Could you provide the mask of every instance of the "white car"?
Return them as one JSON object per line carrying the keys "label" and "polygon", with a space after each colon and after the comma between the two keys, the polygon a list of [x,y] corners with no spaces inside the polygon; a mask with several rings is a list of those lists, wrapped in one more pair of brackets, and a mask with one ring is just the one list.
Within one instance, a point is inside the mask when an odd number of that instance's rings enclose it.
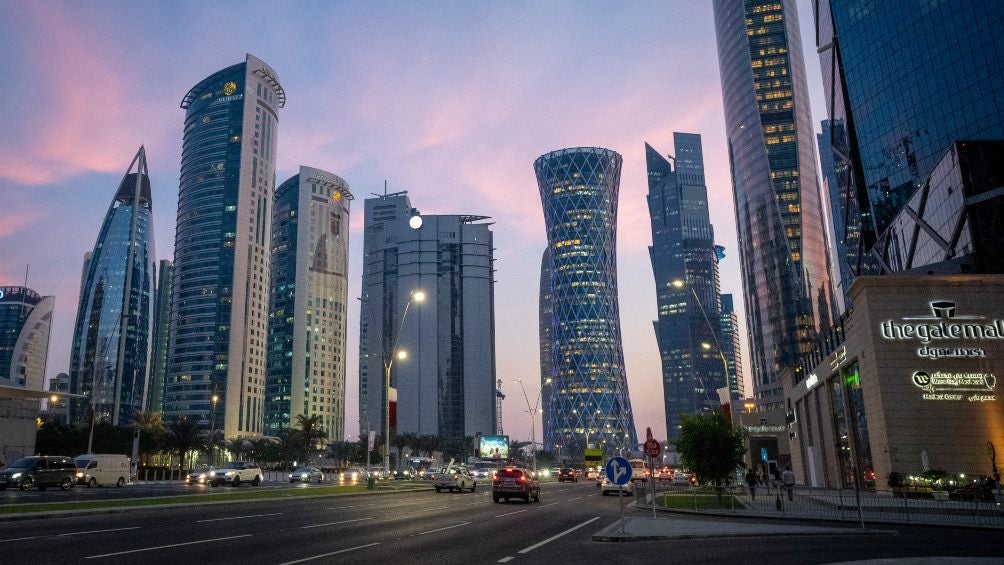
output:
{"label": "white car", "polygon": [[463,492],[468,489],[474,493],[476,489],[476,480],[467,469],[454,467],[447,472],[437,473],[434,480],[434,487],[436,492],[440,492],[444,490]]}
{"label": "white car", "polygon": [[693,484],[691,478],[689,474],[682,472],[676,472],[673,478],[672,485],[675,486],[690,486]]}
{"label": "white car", "polygon": [[263,473],[260,467],[256,463],[240,462],[228,462],[218,469],[210,472],[210,477],[209,482],[212,487],[216,487],[224,484],[236,487],[245,482],[249,482],[253,486],[259,485],[263,479]]}
{"label": "white car", "polygon": [[619,486],[604,477],[600,485],[602,495],[606,495],[610,493],[617,495],[621,492],[626,496],[633,495],[634,489],[634,481],[629,481],[624,485]]}

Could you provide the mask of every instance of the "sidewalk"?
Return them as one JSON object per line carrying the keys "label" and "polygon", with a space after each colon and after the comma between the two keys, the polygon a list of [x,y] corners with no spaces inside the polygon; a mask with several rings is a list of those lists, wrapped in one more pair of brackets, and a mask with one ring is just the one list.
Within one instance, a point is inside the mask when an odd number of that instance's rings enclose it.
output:
{"label": "sidewalk", "polygon": [[593,535],[591,540],[599,542],[621,542],[730,537],[747,537],[817,535],[860,535],[877,534],[888,535],[896,533],[888,530],[876,530],[855,528],[790,525],[774,523],[765,524],[746,521],[698,520],[686,518],[662,517],[627,517],[616,522]]}

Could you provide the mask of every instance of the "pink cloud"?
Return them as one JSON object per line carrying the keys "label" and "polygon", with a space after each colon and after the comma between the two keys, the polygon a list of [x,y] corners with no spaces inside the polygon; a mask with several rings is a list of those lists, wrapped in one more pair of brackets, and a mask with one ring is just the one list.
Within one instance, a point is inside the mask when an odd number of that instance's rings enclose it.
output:
{"label": "pink cloud", "polygon": [[39,219],[45,216],[40,210],[34,209],[28,209],[12,210],[8,209],[0,212],[0,237],[5,237],[13,235],[24,230],[35,226]]}

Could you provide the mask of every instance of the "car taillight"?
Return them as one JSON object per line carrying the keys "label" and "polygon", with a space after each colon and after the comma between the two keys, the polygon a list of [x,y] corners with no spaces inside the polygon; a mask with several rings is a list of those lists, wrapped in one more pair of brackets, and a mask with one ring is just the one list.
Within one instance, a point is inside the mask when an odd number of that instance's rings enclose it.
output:
{"label": "car taillight", "polygon": [[527,482],[525,481],[527,480],[525,476],[520,476],[519,478],[519,482],[523,483]]}

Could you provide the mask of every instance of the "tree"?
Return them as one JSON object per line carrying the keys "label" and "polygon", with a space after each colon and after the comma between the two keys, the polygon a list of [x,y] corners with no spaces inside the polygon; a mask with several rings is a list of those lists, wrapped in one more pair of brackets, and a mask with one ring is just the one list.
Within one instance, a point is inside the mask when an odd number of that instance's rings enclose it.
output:
{"label": "tree", "polygon": [[406,432],[402,433],[397,433],[392,437],[391,446],[396,449],[398,454],[396,467],[400,470],[402,466],[403,456],[403,449],[408,446],[415,447],[417,441],[417,435],[413,433]]}
{"label": "tree", "polygon": [[351,442],[342,440],[329,443],[325,454],[325,458],[334,460],[337,468],[341,469],[349,466],[348,464],[355,461],[359,458],[359,444],[356,442]]}
{"label": "tree", "polygon": [[250,439],[244,436],[236,436],[224,442],[224,448],[234,460],[239,460],[243,459],[243,455],[247,453],[252,447]]}
{"label": "tree", "polygon": [[[137,430],[140,434],[139,451],[139,459],[148,461],[151,452],[156,450],[157,444],[161,442],[165,430],[162,413],[158,411],[134,411],[130,419],[129,426],[135,433]],[[133,462],[138,465],[139,462]]]}
{"label": "tree", "polygon": [[317,449],[327,437],[327,433],[322,427],[323,421],[323,417],[317,414],[309,416],[302,414],[298,414],[295,419],[295,425],[299,447],[299,452],[298,454],[300,459],[307,459],[311,453]]}
{"label": "tree", "polygon": [[435,435],[427,434],[418,437],[416,447],[420,452],[425,453],[427,457],[434,458],[434,453],[441,450],[442,442],[440,437]]}
{"label": "tree", "polygon": [[164,444],[169,453],[178,453],[182,475],[186,469],[188,453],[194,450],[205,450],[204,436],[197,422],[183,417],[171,422],[166,428]]}
{"label": "tree", "polygon": [[719,409],[712,413],[702,413],[680,416],[680,438],[675,443],[683,465],[694,473],[701,483],[713,483],[719,487],[732,476],[735,469],[742,466],[746,450],[744,443],[744,434],[741,430],[733,428],[727,416]]}

